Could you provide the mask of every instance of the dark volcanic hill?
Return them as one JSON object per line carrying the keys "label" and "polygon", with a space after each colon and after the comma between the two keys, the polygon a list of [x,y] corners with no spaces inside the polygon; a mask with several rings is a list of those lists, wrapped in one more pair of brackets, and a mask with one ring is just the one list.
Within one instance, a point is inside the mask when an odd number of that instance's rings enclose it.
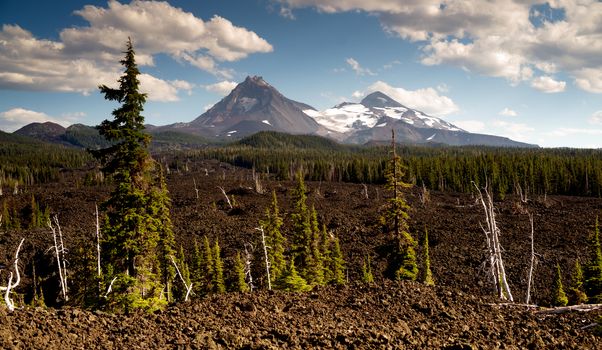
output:
{"label": "dark volcanic hill", "polygon": [[34,122],[34,123],[27,124],[13,133],[17,135],[30,137],[41,141],[55,143],[59,143],[63,144],[65,143],[62,138],[66,131],[64,127],[58,124],[51,122],[46,122],[42,123]]}
{"label": "dark volcanic hill", "polygon": [[261,78],[257,76],[247,78],[241,83],[228,95],[210,109],[184,127],[186,129],[193,129],[204,135],[215,137],[225,137],[232,136],[241,137],[261,131],[278,131],[293,134],[311,134],[320,133],[323,129],[314,119],[305,114],[302,110],[315,110],[311,106],[288,99]]}

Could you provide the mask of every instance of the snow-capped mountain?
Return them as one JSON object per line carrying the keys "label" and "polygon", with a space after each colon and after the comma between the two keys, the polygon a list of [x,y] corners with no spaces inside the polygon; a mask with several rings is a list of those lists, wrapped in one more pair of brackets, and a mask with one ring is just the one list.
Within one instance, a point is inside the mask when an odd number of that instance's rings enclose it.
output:
{"label": "snow-capped mountain", "polygon": [[310,109],[303,112],[315,119],[318,123],[336,133],[338,139],[348,143],[365,143],[373,141],[383,141],[390,140],[392,128],[396,133],[396,137],[399,142],[420,144],[421,143],[437,143],[453,145],[482,145],[520,147],[530,147],[534,145],[517,142],[504,137],[470,133],[444,120],[405,106],[381,92],[373,92],[358,103],[345,102],[320,112]]}
{"label": "snow-capped mountain", "polygon": [[439,118],[428,115],[420,111],[409,108],[392,99],[381,92],[374,92],[367,96],[359,103],[354,103],[344,102],[332,108],[319,112],[312,110],[304,110],[304,112],[315,119],[319,123],[329,129],[342,133],[346,133],[378,127],[386,127],[392,121],[401,121],[417,128],[426,128],[451,131],[464,131],[456,126]]}

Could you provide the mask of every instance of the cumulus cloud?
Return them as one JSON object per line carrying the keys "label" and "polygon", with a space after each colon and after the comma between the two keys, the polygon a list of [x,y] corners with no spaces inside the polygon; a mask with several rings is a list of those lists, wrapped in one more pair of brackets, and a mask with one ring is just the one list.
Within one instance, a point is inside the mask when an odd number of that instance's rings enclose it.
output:
{"label": "cumulus cloud", "polygon": [[369,69],[365,68],[360,65],[358,61],[357,61],[353,58],[348,58],[347,57],[346,62],[357,75],[376,75]]}
{"label": "cumulus cloud", "polygon": [[223,81],[209,85],[204,86],[204,88],[208,91],[216,93],[220,95],[225,96],[229,94],[238,84],[236,82],[230,81]]}
{"label": "cumulus cloud", "polygon": [[506,107],[501,112],[500,110],[499,115],[506,116],[514,117],[518,116],[517,112],[511,109]]}
{"label": "cumulus cloud", "polygon": [[377,81],[368,87],[367,92],[380,91],[402,104],[411,108],[419,110],[431,115],[440,116],[446,115],[457,112],[459,109],[452,99],[446,96],[440,95],[436,89],[430,87],[416,90],[407,90],[401,87],[394,87],[382,81]]}
{"label": "cumulus cloud", "polygon": [[531,85],[534,88],[545,93],[557,93],[561,92],[565,90],[566,82],[562,81],[557,81],[552,78],[548,76],[542,76],[536,78],[532,80]]}
{"label": "cumulus cloud", "polygon": [[576,1],[572,0],[536,1],[504,0],[500,1],[478,0],[461,1],[417,0],[400,1],[394,0],[273,0],[290,9],[312,7],[322,12],[330,13],[350,11],[362,11],[377,15],[385,31],[406,40],[421,43],[422,56],[421,63],[428,65],[454,65],[475,73],[507,79],[512,84],[533,80],[532,86],[545,92],[561,91],[561,81],[550,88],[549,75],[562,72],[571,77],[578,88],[595,93],[602,93],[602,39],[602,2],[595,0]]}
{"label": "cumulus cloud", "polygon": [[[3,25],[0,35],[0,88],[76,92],[87,94],[95,90],[98,84],[112,85],[119,76],[122,68],[118,63],[128,36],[133,39],[138,65],[154,65],[154,55],[166,54],[175,59],[224,78],[231,77],[232,71],[219,67],[219,62],[237,61],[255,53],[270,52],[274,49],[267,41],[248,29],[236,26],[225,18],[217,16],[205,21],[166,2],[136,1],[126,4],[111,0],[106,7],[87,5],[74,13],[89,23],[85,26],[61,29],[58,41],[35,37],[32,33],[17,25]],[[190,91],[181,81],[172,82],[153,77],[145,76],[142,87],[149,93],[149,99],[157,101],[175,101],[179,90]]]}
{"label": "cumulus cloud", "polygon": [[45,113],[21,108],[13,108],[0,113],[0,130],[7,132],[13,132],[26,125],[35,122],[45,122],[50,121],[66,127],[81,119],[85,114],[78,112],[66,114],[58,118],[50,116]]}

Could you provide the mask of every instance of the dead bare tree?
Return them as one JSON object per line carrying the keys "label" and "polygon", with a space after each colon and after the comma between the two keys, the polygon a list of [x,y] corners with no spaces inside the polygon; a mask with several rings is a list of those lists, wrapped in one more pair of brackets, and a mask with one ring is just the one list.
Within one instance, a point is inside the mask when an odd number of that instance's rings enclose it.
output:
{"label": "dead bare tree", "polygon": [[363,194],[365,199],[367,200],[369,199],[368,186],[366,184],[362,184],[363,188]]}
{"label": "dead bare tree", "polygon": [[96,228],[96,238],[97,260],[97,275],[100,282],[101,273],[102,275],[101,264],[101,257],[100,236],[100,231],[99,216],[98,207],[99,206],[95,205],[95,216],[96,220],[95,224]]}
{"label": "dead bare tree", "polygon": [[420,201],[423,206],[423,207],[428,203],[430,202],[430,193],[423,182],[421,190],[421,192],[419,195],[419,197]]}
{"label": "dead bare tree", "polygon": [[262,226],[259,227],[255,229],[261,232],[262,243],[264,254],[264,258],[265,262],[266,270],[268,285],[268,290],[271,290],[271,281],[270,270],[271,266],[267,250],[268,246],[266,245],[265,234],[264,230]]}
{"label": "dead bare tree", "polygon": [[244,268],[245,278],[251,292],[254,290],[253,278],[252,275],[251,271],[252,257],[252,253],[254,249],[253,245],[250,243],[246,243],[244,244],[245,254],[245,264]]}
{"label": "dead bare tree", "polygon": [[230,209],[233,209],[233,207],[229,197],[227,195],[225,191],[222,187],[218,186],[218,187],[221,191],[225,198]]}
{"label": "dead bare tree", "polygon": [[261,182],[260,175],[260,174],[255,171],[255,168],[253,168],[252,174],[252,178],[254,182],[254,185],[256,193],[260,194],[264,194],[266,192],[265,191]]}
{"label": "dead bare tree", "polygon": [[196,199],[199,199],[199,189],[197,187],[196,181],[194,177],[193,179],[194,189],[196,193]]}
{"label": "dead bare tree", "polygon": [[[501,300],[507,300],[514,301],[507,280],[502,255],[502,248],[499,239],[500,231],[497,225],[495,217],[495,210],[493,204],[493,200],[487,184],[483,191],[473,182],[474,185],[478,192],[478,199],[482,204],[485,214],[486,227],[480,225],[486,237],[489,260],[489,275],[493,281],[496,292]],[[483,192],[485,192],[486,198],[483,197]]]}
{"label": "dead bare tree", "polygon": [[528,281],[526,299],[525,303],[529,305],[530,299],[531,289],[532,277],[534,266],[535,259],[534,242],[534,228],[533,215],[529,213],[529,217],[531,226],[531,232],[530,236],[531,242],[531,256],[530,267],[528,277]]}
{"label": "dead bare tree", "polygon": [[183,277],[173,256],[169,256],[176,270],[177,274],[182,282],[186,290],[185,298],[184,300],[186,303],[189,299],[189,296],[192,290],[193,282],[187,283]]}
{"label": "dead bare tree", "polygon": [[10,297],[11,291],[20,284],[20,280],[21,280],[18,263],[19,259],[19,253],[25,238],[22,238],[17,248],[15,255],[14,263],[13,263],[16,276],[16,280],[13,284],[13,275],[14,277],[12,270],[9,274],[8,282],[6,287],[0,286],[0,291],[5,291],[5,302],[7,306],[10,311],[14,311],[15,306],[13,301]]}
{"label": "dead bare tree", "polygon": [[[65,258],[65,254],[66,250],[63,241],[62,236],[62,232],[59,223],[58,218],[55,214],[51,221],[50,218],[47,223],[53,234],[54,246],[49,249],[55,249],[55,254],[57,262],[59,276],[61,289],[62,294],[64,301],[68,301],[67,284],[67,272]],[[53,226],[52,221],[54,221],[56,228]],[[58,241],[57,238],[57,231],[58,233]]]}

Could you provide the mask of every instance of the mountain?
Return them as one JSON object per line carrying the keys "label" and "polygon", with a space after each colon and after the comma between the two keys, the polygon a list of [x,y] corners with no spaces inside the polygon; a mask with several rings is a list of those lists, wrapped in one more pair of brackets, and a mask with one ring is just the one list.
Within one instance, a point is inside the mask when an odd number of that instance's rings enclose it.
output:
{"label": "mountain", "polygon": [[181,123],[172,125],[172,130],[179,129],[183,131],[194,132],[205,136],[222,138],[233,137],[240,138],[261,131],[276,131],[294,134],[325,134],[326,130],[312,118],[302,111],[307,110],[316,111],[313,107],[287,98],[259,76],[249,76],[232,90],[229,95],[225,97],[211,108],[190,123]]}
{"label": "mountain", "polygon": [[66,131],[64,127],[58,124],[51,122],[47,122],[41,123],[35,122],[24,126],[13,133],[16,135],[25,136],[41,141],[45,142],[65,144],[62,138]]}
{"label": "mountain", "polygon": [[345,136],[341,139],[347,143],[363,143],[391,140],[391,129],[395,130],[397,141],[403,143],[421,144],[428,143],[439,143],[458,146],[467,145],[482,145],[508,147],[531,147],[535,145],[514,141],[504,137],[470,133],[448,122],[420,111],[405,106],[381,92],[375,92],[370,94],[358,103],[345,102],[321,112],[310,110],[303,111],[325,127]]}

